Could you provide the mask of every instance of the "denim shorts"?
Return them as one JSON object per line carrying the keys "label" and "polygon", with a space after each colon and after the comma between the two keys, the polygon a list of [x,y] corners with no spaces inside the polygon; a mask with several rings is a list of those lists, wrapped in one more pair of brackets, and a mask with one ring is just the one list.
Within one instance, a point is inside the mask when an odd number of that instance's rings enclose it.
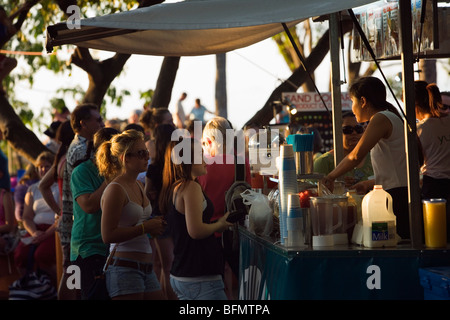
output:
{"label": "denim shorts", "polygon": [[[112,264],[108,266],[106,273],[106,284],[109,295],[112,297],[123,295],[157,291],[162,289],[154,271],[150,273],[145,273],[137,269],[128,267],[118,266]],[[128,259],[120,258],[120,260],[125,260],[139,263],[139,261]]]}
{"label": "denim shorts", "polygon": [[224,283],[222,279],[218,280],[186,281],[181,281],[177,279],[170,275],[170,283],[172,288],[177,295],[180,300],[227,300],[224,287]]}

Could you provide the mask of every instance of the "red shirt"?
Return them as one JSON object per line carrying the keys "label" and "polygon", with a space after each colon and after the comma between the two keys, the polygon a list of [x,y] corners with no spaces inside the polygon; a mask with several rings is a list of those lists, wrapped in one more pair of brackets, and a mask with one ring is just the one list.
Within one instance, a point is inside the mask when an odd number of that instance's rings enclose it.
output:
{"label": "red shirt", "polygon": [[[235,174],[234,155],[223,155],[223,163],[221,164],[214,162],[207,165],[207,174],[204,175],[197,178],[204,191],[213,203],[214,207],[214,213],[211,220],[213,221],[223,216],[226,211],[225,197],[226,193],[235,181]],[[245,161],[246,171],[245,179],[250,185],[251,181],[250,166],[247,158]],[[206,154],[204,158],[208,158]]]}

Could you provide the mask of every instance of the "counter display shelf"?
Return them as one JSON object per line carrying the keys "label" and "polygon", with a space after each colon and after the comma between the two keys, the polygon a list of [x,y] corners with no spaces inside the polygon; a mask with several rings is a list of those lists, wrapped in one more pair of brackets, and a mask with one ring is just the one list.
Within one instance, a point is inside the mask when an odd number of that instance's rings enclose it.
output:
{"label": "counter display shelf", "polygon": [[261,300],[401,300],[424,300],[424,291],[419,278],[419,268],[446,266],[450,266],[450,247],[439,249],[413,249],[409,243],[401,243],[395,247],[387,248],[367,248],[355,245],[345,245],[315,248],[308,247],[288,248],[275,243],[270,239],[260,238],[241,226],[239,229],[240,239],[239,299],[244,300],[252,299]]}

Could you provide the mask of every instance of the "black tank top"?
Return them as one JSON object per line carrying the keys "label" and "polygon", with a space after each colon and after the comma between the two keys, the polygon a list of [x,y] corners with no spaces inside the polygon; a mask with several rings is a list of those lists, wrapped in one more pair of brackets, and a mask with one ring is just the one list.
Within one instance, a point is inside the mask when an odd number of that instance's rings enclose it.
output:
{"label": "black tank top", "polygon": [[[222,249],[213,234],[203,239],[194,239],[189,236],[185,219],[185,215],[176,210],[175,206],[171,201],[168,211],[168,220],[174,245],[174,258],[171,270],[171,274],[178,277],[195,277],[215,275],[222,275],[224,267],[223,254]],[[214,211],[213,205],[209,198],[204,194],[207,204],[204,210],[202,219],[204,223],[209,223]]]}

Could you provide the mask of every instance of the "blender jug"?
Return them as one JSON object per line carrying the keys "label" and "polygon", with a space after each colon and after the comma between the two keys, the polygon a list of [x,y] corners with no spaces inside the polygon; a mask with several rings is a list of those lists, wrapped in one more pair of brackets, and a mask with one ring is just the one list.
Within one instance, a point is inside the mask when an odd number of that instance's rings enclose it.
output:
{"label": "blender jug", "polygon": [[[348,244],[351,239],[353,232],[354,227],[356,223],[356,211],[354,207],[349,205],[348,201],[348,197],[343,195],[339,196],[335,195],[333,198],[333,202],[338,206],[339,206],[342,217],[342,224],[335,230],[334,235],[334,244]],[[338,214],[334,209],[334,221],[338,221]]]}
{"label": "blender jug", "polygon": [[333,197],[310,197],[310,216],[312,228],[312,246],[334,246],[334,239],[333,232],[342,226],[342,210],[340,206],[334,202]]}

